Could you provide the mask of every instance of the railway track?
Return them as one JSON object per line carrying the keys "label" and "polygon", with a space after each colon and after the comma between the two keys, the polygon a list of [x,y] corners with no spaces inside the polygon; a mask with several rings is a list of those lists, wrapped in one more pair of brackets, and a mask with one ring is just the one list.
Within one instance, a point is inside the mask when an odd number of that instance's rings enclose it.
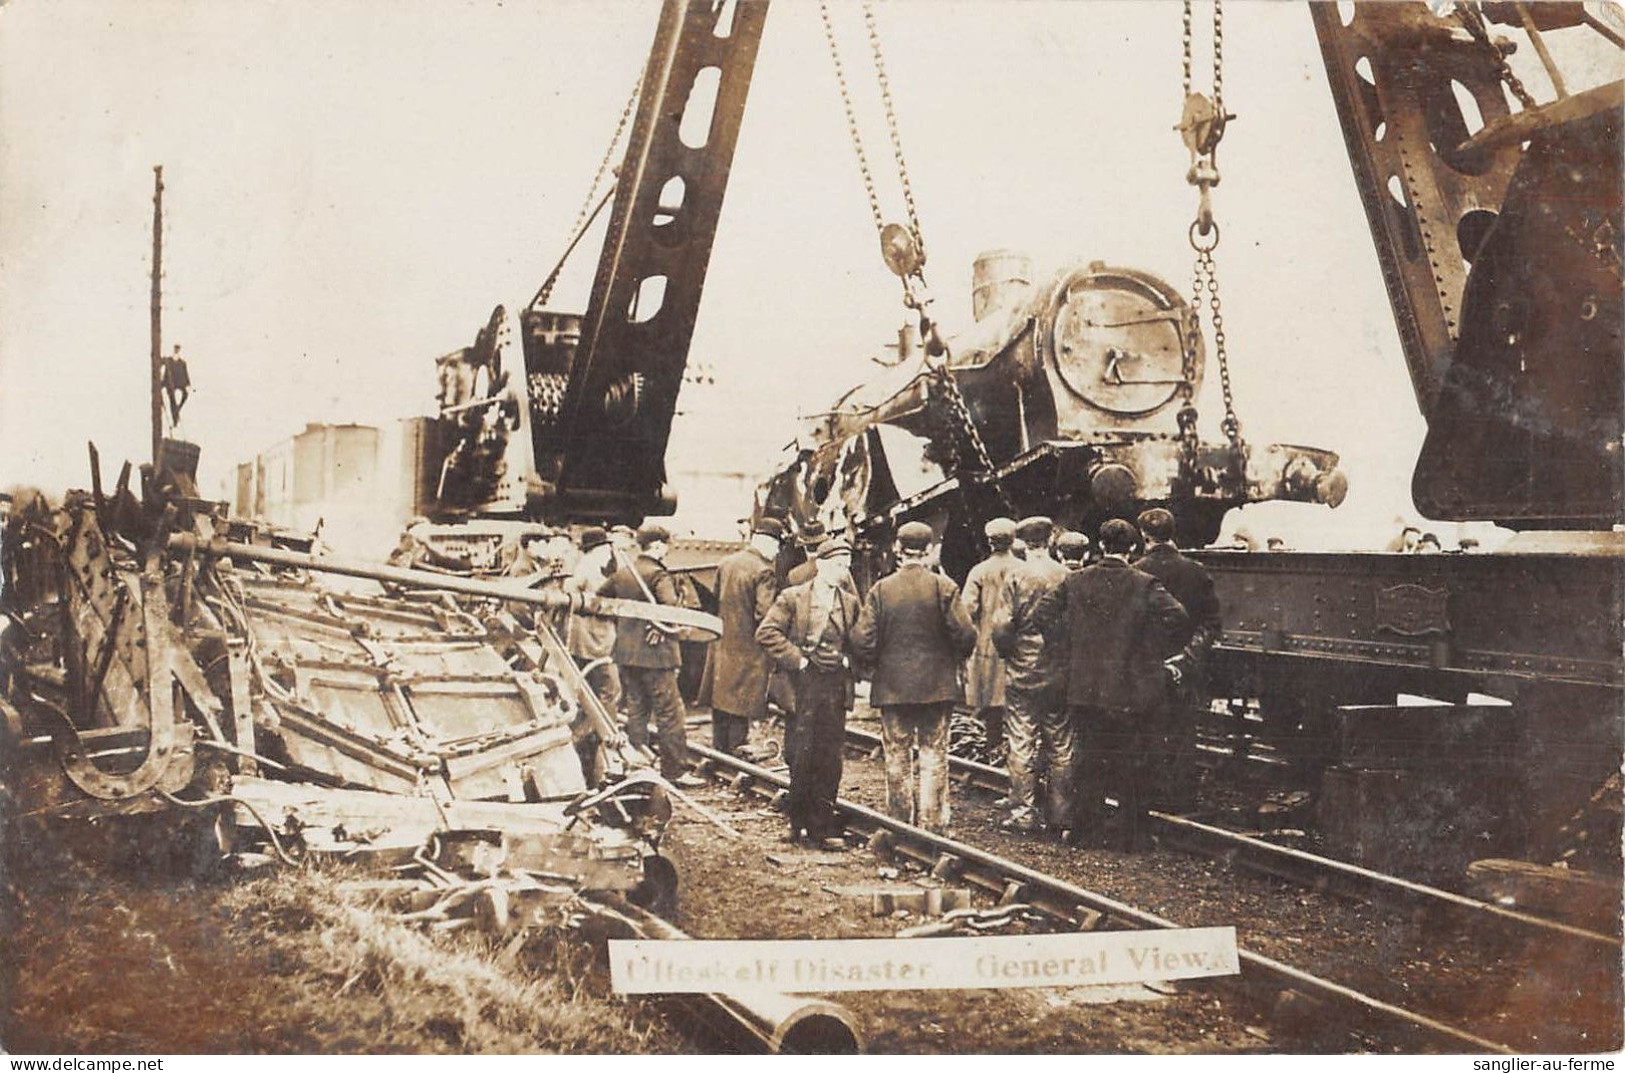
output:
{"label": "railway track", "polygon": [[[1427,914],[1432,918],[1475,929],[1493,929],[1515,939],[1536,940],[1582,958],[1603,958],[1617,964],[1622,954],[1621,938],[1501,906],[1363,867],[1276,844],[1210,824],[1154,810],[1150,814],[1154,838],[1163,846],[1219,860],[1230,866],[1282,879],[1317,891],[1342,893],[1381,903],[1402,905]],[[961,783],[994,794],[1009,793],[1009,778],[1006,770],[950,756],[950,770]],[[856,727],[847,727],[848,746],[872,753],[882,748],[879,736]]]}
{"label": "railway track", "polygon": [[[1168,929],[1180,926],[1160,916],[961,841],[932,834],[855,803],[841,799],[835,807],[847,831],[866,840],[875,851],[913,861],[942,879],[966,883],[996,896],[1002,904],[1026,904],[1062,928],[1080,931],[1108,927],[1128,929]],[[1350,1033],[1421,1050],[1515,1054],[1511,1047],[1243,948],[1239,953],[1242,975],[1208,981],[1207,986],[1239,989],[1246,1000],[1277,1008],[1310,1009],[1316,1017],[1334,1012]],[[789,786],[787,777],[754,764],[691,742],[690,749],[703,760],[701,770],[739,790],[772,799]]]}

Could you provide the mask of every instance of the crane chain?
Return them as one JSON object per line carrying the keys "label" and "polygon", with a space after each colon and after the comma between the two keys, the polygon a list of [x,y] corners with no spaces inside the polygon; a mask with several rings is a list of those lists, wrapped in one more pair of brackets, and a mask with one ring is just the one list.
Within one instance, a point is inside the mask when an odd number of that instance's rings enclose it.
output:
{"label": "crane chain", "polygon": [[[995,466],[971,414],[956,379],[948,365],[942,364],[936,371],[944,387],[944,391],[983,472],[988,475],[992,486],[1007,511],[1017,513],[1014,504],[1000,481],[992,478]],[[958,460],[956,451],[956,466]]]}
{"label": "crane chain", "polygon": [[820,0],[820,14],[846,119],[849,137],[856,156],[861,177],[877,234],[884,228],[884,220],[880,206],[873,175],[864,147],[830,12],[829,0]]}
{"label": "crane chain", "polygon": [[923,282],[923,266],[927,260],[926,250],[902,145],[880,38],[874,12],[872,0],[863,0],[862,9],[889,135],[908,221],[917,249],[921,270],[918,274]]}
{"label": "crane chain", "polygon": [[603,205],[594,206],[604,177],[610,172],[612,160],[641,94],[642,76],[641,71],[627,99],[608,145],[593,176],[586,196],[570,229],[570,237],[566,243],[566,251],[552,270],[531,302],[531,308],[538,308],[547,302],[570,254]]}
{"label": "crane chain", "polygon": [[[865,0],[863,7],[864,19],[900,186],[908,222],[908,230],[916,247],[918,266],[910,275],[924,286],[925,246],[902,143],[877,23],[870,0]],[[875,228],[884,243],[885,224],[874,175],[864,145],[851,92],[833,23],[829,0],[820,0],[819,7],[822,24],[846,119],[848,134],[855,154]],[[909,278],[902,279],[906,304],[917,308],[922,301],[911,286]]]}
{"label": "crane chain", "polygon": [[[1233,450],[1238,468],[1242,465],[1243,451],[1240,422],[1235,410],[1218,279],[1213,253],[1220,241],[1221,230],[1211,211],[1211,189],[1220,181],[1214,157],[1228,117],[1223,105],[1223,0],[1214,0],[1213,31],[1213,114],[1217,127],[1205,141],[1187,130],[1187,144],[1191,149],[1192,165],[1186,181],[1200,188],[1199,210],[1188,231],[1188,240],[1195,253],[1192,308],[1195,331],[1200,335],[1204,304],[1210,316],[1224,409],[1221,428]],[[1195,364],[1194,346],[1185,354],[1183,395],[1185,403],[1177,417],[1186,455],[1193,463],[1197,442],[1197,416],[1192,397],[1194,392]],[[1184,0],[1182,32],[1182,82],[1188,119],[1191,115],[1193,56],[1193,1]]]}
{"label": "crane chain", "polygon": [[1235,411],[1232,385],[1227,353],[1222,304],[1213,254],[1214,246],[1198,247],[1193,277],[1193,306],[1199,323],[1205,294],[1213,332],[1215,355],[1218,367],[1224,412],[1220,427],[1232,447],[1239,451],[1242,445],[1240,436],[1241,426]]}
{"label": "crane chain", "polygon": [[1182,97],[1190,97],[1192,89],[1193,47],[1192,23],[1193,19],[1193,5],[1191,0],[1185,0],[1183,5],[1182,43],[1183,78],[1182,83]]}
{"label": "crane chain", "polygon": [[1497,66],[1499,76],[1526,109],[1536,108],[1537,102],[1510,67],[1504,52],[1493,43],[1481,13],[1463,0],[1459,0],[1455,5],[1455,13],[1466,30],[1493,58]]}
{"label": "crane chain", "polygon": [[[881,41],[872,0],[863,0],[862,12],[910,232],[917,251],[917,263],[911,275],[923,289],[926,249],[903,147]],[[884,243],[886,226],[879,201],[874,175],[865,150],[830,11],[830,0],[820,0],[819,11],[853,148],[876,231]],[[981,472],[991,477],[996,467],[945,356],[934,368],[964,440],[969,443]],[[905,304],[921,313],[922,335],[929,337],[934,328],[928,314],[929,296],[917,292],[907,276],[902,280]],[[1001,482],[992,480],[992,485],[1007,511],[1016,510]],[[959,468],[958,447],[954,447],[954,470]]]}

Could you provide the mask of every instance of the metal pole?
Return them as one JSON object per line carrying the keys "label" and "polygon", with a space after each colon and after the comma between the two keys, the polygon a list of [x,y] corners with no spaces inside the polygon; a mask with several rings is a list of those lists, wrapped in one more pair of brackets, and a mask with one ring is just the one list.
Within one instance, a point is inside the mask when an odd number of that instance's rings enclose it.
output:
{"label": "metal pole", "polygon": [[[678,995],[700,1005],[700,1014],[718,1029],[755,1042],[774,1054],[862,1054],[866,1045],[856,1018],[844,1007],[827,1000],[766,990],[751,989],[738,992]],[[622,925],[645,939],[674,942],[691,940],[690,936],[660,917],[632,905],[612,906],[590,899],[591,910],[605,920]]]}
{"label": "metal pole", "polygon": [[163,166],[154,166],[155,181],[152,234],[153,240],[150,311],[150,339],[151,343],[150,368],[151,461],[156,469],[163,432],[161,302]]}
{"label": "metal pole", "polygon": [[576,593],[528,588],[520,579],[499,582],[416,569],[397,567],[327,556],[318,556],[275,548],[217,540],[206,541],[186,532],[169,537],[169,551],[184,554],[196,551],[213,556],[368,579],[418,589],[441,590],[464,595],[528,604],[542,608],[618,618],[632,618],[651,623],[687,628],[717,637],[722,631],[721,619],[704,612],[670,605]]}
{"label": "metal pole", "polygon": [[1564,81],[1539,29],[1535,23],[1527,5],[1521,0],[1515,3],[1516,10],[1559,99],[1569,96]]}

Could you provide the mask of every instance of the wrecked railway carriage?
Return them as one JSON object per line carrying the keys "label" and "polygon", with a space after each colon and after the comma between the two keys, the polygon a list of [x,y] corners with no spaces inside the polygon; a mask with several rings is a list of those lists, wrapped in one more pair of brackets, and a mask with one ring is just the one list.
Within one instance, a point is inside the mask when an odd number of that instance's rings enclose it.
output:
{"label": "wrecked railway carriage", "polygon": [[[4,713],[3,768],[19,829],[60,818],[99,819],[206,809],[215,815],[201,860],[260,843],[280,856],[319,851],[409,860],[433,843],[480,842],[509,863],[570,892],[620,893],[650,904],[673,895],[674,871],[656,854],[670,802],[657,777],[632,769],[613,725],[559,640],[549,616],[591,613],[684,616],[678,609],[627,608],[504,584],[319,558],[293,540],[268,538],[192,494],[196,449],[167,439],[144,498],[128,490],[128,468],[115,494],[74,492],[60,510],[33,509],[13,517],[5,535],[5,629],[0,657],[0,712]],[[535,630],[522,628],[504,608],[518,603],[541,611]],[[684,623],[704,629],[710,620],[689,611]]]}

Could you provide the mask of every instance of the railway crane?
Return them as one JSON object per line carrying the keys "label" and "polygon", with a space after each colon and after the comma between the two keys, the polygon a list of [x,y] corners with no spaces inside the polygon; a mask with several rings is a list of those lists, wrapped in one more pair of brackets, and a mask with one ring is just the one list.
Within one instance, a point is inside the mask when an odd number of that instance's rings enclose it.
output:
{"label": "railway crane", "polygon": [[[1258,698],[1268,732],[1324,767],[1327,814],[1355,817],[1349,831],[1382,828],[1406,810],[1465,854],[1492,847],[1555,858],[1621,758],[1621,328],[1620,81],[1570,91],[1547,51],[1545,34],[1594,32],[1619,45],[1614,15],[1586,4],[1308,4],[1427,433],[1411,485],[1418,510],[1435,520],[1493,521],[1520,531],[1505,555],[1204,554],[1226,608],[1213,674],[1220,694]],[[1173,507],[1186,545],[1208,544],[1230,507],[1273,498],[1336,505],[1347,487],[1334,453],[1313,448],[1248,443],[1227,400],[1223,443],[1200,440],[1194,403],[1212,340],[1221,379],[1228,379],[1211,257],[1213,154],[1229,117],[1221,97],[1191,93],[1187,76],[1183,130],[1201,203],[1192,231],[1201,289],[1189,300],[1161,279],[1131,268],[1086,262],[1037,281],[1019,255],[988,256],[977,266],[974,326],[944,339],[930,310],[918,222],[877,224],[883,252],[920,324],[900,338],[898,366],[845,394],[804,428],[792,461],[763,487],[756,509],[850,529],[876,573],[897,523],[923,518],[942,535],[944,568],[961,574],[977,556],[980,522],[995,514],[1045,513],[1082,528],[1156,504]],[[630,521],[673,509],[663,456],[767,4],[669,3],[662,12],[586,315],[546,309],[547,286],[523,309],[498,308],[472,344],[440,359],[440,451],[432,456],[440,516]],[[1521,31],[1549,69],[1558,99],[1538,104],[1510,67],[1503,24]],[[1446,787],[1436,808],[1422,805],[1421,786]],[[1603,793],[1602,812],[1618,815],[1617,790]],[[1351,833],[1350,853],[1376,854]]]}

